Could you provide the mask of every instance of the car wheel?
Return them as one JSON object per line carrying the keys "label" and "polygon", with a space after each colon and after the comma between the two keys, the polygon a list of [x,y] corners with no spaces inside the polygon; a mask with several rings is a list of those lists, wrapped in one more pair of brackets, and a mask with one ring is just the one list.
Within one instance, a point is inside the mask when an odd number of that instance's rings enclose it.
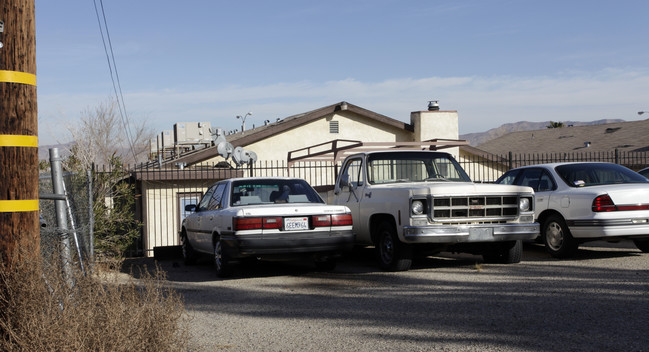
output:
{"label": "car wheel", "polygon": [[551,215],[543,221],[542,230],[542,237],[547,251],[555,258],[566,258],[574,255],[578,248],[578,243],[572,236],[565,222],[561,216],[554,214],[556,215]]}
{"label": "car wheel", "polygon": [[509,264],[518,263],[521,261],[523,248],[522,241],[514,241],[504,242],[499,244],[497,249],[493,251],[483,254],[484,261],[487,263]]}
{"label": "car wheel", "polygon": [[649,239],[634,239],[633,241],[636,247],[640,250],[645,253],[649,253]]}
{"label": "car wheel", "polygon": [[223,250],[223,246],[220,237],[216,241],[214,247],[214,264],[216,271],[217,277],[228,277],[231,273],[232,265],[227,255],[226,251]]}
{"label": "car wheel", "polygon": [[181,234],[181,245],[183,258],[185,265],[191,265],[195,263],[197,258],[197,254],[194,250],[189,241],[185,230],[183,229],[182,233]]}
{"label": "car wheel", "polygon": [[382,269],[392,271],[405,271],[409,269],[412,263],[412,248],[410,245],[402,243],[399,240],[394,227],[390,222],[383,222],[378,228],[378,233],[376,247],[376,253],[379,264]]}

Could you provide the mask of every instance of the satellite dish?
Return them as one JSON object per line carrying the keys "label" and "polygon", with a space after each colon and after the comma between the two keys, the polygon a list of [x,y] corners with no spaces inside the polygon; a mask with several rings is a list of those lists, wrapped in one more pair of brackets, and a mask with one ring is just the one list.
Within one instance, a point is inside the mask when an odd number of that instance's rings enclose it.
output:
{"label": "satellite dish", "polygon": [[232,144],[229,143],[224,141],[217,144],[217,151],[221,156],[227,160],[232,154],[234,149],[232,145]]}
{"label": "satellite dish", "polygon": [[220,128],[210,128],[209,131],[211,135],[212,139],[212,145],[216,145],[217,146],[221,143],[227,142],[224,131]]}
{"label": "satellite dish", "polygon": [[232,153],[232,158],[236,165],[237,164],[239,166],[246,162],[245,161],[244,158],[245,158],[244,153],[245,153],[244,149],[239,146],[233,149],[235,150]]}
{"label": "satellite dish", "polygon": [[254,164],[257,160],[257,154],[255,152],[251,151],[248,152],[249,156],[249,163]]}

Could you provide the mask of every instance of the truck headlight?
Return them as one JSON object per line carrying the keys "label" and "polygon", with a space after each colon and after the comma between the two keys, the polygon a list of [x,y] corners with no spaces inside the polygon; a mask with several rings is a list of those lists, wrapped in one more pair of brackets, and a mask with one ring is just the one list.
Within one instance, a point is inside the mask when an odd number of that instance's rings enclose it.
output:
{"label": "truck headlight", "polygon": [[414,215],[422,215],[424,212],[425,206],[424,208],[424,203],[420,200],[413,200],[411,204],[411,213]]}
{"label": "truck headlight", "polygon": [[522,197],[522,198],[519,199],[519,209],[521,212],[525,212],[530,210],[530,200],[531,199]]}

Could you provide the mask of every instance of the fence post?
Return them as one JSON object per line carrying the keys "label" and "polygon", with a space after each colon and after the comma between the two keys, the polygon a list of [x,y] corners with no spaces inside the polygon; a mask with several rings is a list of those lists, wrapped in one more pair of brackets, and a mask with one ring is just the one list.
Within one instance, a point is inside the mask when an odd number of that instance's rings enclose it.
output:
{"label": "fence post", "polygon": [[509,158],[508,162],[509,166],[508,164],[510,170],[513,169],[513,164],[512,159],[513,155],[512,151],[509,151]]}
{"label": "fence post", "polygon": [[[71,260],[69,235],[67,231],[68,227],[66,209],[66,200],[55,200],[55,207],[57,228],[60,232],[62,248],[61,249],[61,255],[62,263],[67,279],[71,280],[72,276],[71,267],[72,258]],[[50,157],[51,171],[54,194],[66,196],[63,183],[62,160],[60,157],[58,148],[49,148]]]}
{"label": "fence post", "polygon": [[[91,170],[87,170],[88,194],[88,203],[89,211],[88,209],[89,223],[89,228],[88,232],[89,236],[89,246],[88,250],[89,260],[90,263],[94,263],[94,212],[93,189],[93,173]],[[93,168],[94,170],[94,163]]]}
{"label": "fence post", "polygon": [[615,152],[615,163],[618,164],[619,164],[619,151],[616,147]]}

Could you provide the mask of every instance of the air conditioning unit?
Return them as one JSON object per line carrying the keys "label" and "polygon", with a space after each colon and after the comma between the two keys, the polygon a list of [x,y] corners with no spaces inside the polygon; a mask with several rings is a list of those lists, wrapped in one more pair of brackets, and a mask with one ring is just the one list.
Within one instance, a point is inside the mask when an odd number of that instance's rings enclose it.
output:
{"label": "air conditioning unit", "polygon": [[174,125],[174,133],[176,146],[177,145],[211,144],[212,139],[210,129],[212,125],[208,122],[179,122]]}
{"label": "air conditioning unit", "polygon": [[169,148],[173,148],[174,146],[174,136],[171,130],[163,130],[160,135],[161,141],[161,147],[163,150]]}

